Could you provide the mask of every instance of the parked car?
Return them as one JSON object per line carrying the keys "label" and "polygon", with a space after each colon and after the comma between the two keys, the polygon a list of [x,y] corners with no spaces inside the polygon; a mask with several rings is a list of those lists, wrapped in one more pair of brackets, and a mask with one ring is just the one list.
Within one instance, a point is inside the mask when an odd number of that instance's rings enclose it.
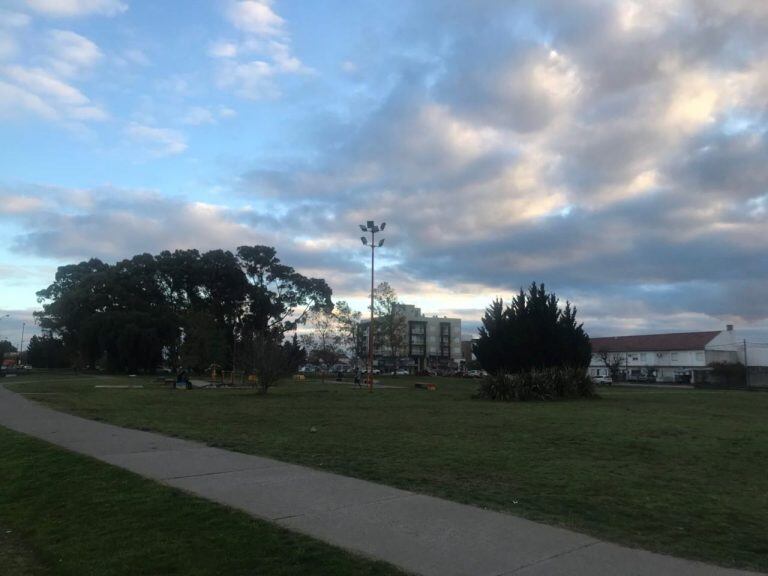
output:
{"label": "parked car", "polygon": [[597,376],[592,376],[592,380],[595,384],[602,385],[612,385],[613,381],[611,376],[607,375],[595,375]]}
{"label": "parked car", "polygon": [[393,374],[399,376],[407,376],[410,374],[409,370],[404,368],[401,368],[396,370]]}

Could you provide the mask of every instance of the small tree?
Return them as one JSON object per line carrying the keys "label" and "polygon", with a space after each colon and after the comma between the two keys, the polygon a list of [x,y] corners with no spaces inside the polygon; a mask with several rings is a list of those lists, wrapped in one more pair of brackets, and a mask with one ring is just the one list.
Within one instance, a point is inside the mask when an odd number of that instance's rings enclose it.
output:
{"label": "small tree", "polygon": [[17,352],[17,348],[8,340],[0,340],[0,360],[6,353],[13,353]]}
{"label": "small tree", "polygon": [[396,291],[386,282],[381,282],[374,292],[375,310],[378,317],[378,332],[381,336],[381,340],[393,359],[395,369],[399,368],[399,357],[403,354],[407,340],[407,324],[406,319],[402,312],[402,305],[399,301]]}
{"label": "small tree", "polygon": [[335,306],[334,314],[337,318],[340,340],[341,349],[349,356],[354,359],[355,369],[358,365],[359,359],[362,355],[363,350],[361,341],[358,334],[361,317],[360,311],[352,311],[348,303],[344,301],[338,301]]}
{"label": "small tree", "polygon": [[474,353],[485,370],[494,373],[502,372],[513,373],[553,367],[577,367],[586,369],[591,360],[591,345],[582,325],[576,322],[577,309],[567,302],[565,307],[560,308],[558,299],[554,293],[548,295],[543,284],[539,286],[534,281],[526,294],[522,289],[509,306],[505,307],[501,299],[497,299],[487,308],[479,330],[480,338],[474,343]]}
{"label": "small tree", "polygon": [[269,388],[275,385],[278,381],[295,373],[299,366],[306,361],[306,352],[299,344],[296,335],[290,341],[280,342],[281,334],[264,332],[254,334],[253,349],[254,358],[253,362],[258,381],[257,386],[260,394],[266,394]]}
{"label": "small tree", "polygon": [[620,370],[623,360],[622,356],[616,353],[610,352],[604,349],[600,349],[595,353],[609,371],[610,376],[613,380],[617,380],[620,374]]}
{"label": "small tree", "polygon": [[[321,310],[312,314],[309,320],[314,329],[306,341],[309,345],[308,350],[311,356],[317,360],[322,366],[326,366],[337,363],[341,355],[341,345],[343,338],[340,325],[337,316],[333,313],[326,312]],[[324,384],[326,373],[325,367],[321,371],[321,379]]]}
{"label": "small tree", "polygon": [[48,335],[39,336],[35,335],[30,339],[26,353],[27,362],[34,367],[53,369],[67,367],[71,364],[68,353],[62,340]]}

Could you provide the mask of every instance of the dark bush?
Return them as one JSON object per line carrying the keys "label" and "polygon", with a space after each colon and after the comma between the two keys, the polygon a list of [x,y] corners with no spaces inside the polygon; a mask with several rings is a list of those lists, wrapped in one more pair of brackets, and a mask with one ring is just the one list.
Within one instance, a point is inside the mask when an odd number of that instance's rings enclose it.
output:
{"label": "dark bush", "polygon": [[512,374],[500,373],[486,377],[480,384],[476,397],[489,400],[512,401],[552,400],[574,398],[588,398],[596,396],[594,385],[583,368],[567,368],[557,367]]}

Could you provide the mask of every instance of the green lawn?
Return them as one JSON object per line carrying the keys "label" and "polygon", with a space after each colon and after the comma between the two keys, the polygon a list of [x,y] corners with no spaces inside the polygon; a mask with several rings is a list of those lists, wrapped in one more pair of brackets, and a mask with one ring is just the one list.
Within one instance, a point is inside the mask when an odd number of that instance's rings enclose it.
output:
{"label": "green lawn", "polygon": [[59,575],[75,576],[246,575],[302,575],[306,574],[392,576],[402,573],[385,564],[357,557],[333,547],[252,518],[245,514],[186,494],[92,459],[71,453],[0,427],[0,573],[4,576],[36,576]]}
{"label": "green lawn", "polygon": [[0,572],[3,576],[44,576],[49,573],[43,567],[29,548],[25,546],[16,536],[11,528],[0,522],[0,567],[2,567],[2,572]]}
{"label": "green lawn", "polygon": [[286,383],[263,397],[247,390],[170,391],[146,381],[142,390],[95,389],[93,384],[141,382],[136,379],[48,379],[31,376],[12,386],[34,398],[53,407],[131,427],[155,430],[234,450],[269,456],[433,495],[502,510],[586,532],[614,541],[717,563],[768,570],[768,394],[737,392],[649,389],[601,389],[602,399],[552,403],[502,404],[470,399],[476,382],[436,378],[437,392],[417,391],[408,377],[388,382],[405,388],[378,390],[371,394],[338,384]]}

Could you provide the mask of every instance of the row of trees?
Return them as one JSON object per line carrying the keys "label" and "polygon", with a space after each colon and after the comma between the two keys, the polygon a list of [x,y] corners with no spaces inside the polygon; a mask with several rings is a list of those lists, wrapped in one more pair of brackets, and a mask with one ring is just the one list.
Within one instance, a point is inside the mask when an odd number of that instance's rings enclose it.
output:
{"label": "row of trees", "polygon": [[[109,371],[153,371],[163,363],[203,371],[213,364],[251,369],[266,383],[294,368],[305,359],[305,349],[314,363],[331,365],[344,355],[359,359],[362,345],[359,330],[361,315],[344,302],[333,305],[330,288],[323,279],[307,278],[279,261],[273,248],[265,246],[240,246],[235,253],[219,250],[200,253],[196,250],[165,251],[155,256],[144,253],[111,265],[96,259],[58,268],[54,283],[36,294],[44,309],[36,314],[45,336],[34,336],[29,345],[29,361],[38,366],[59,367],[68,363],[83,367],[100,364]],[[587,367],[591,356],[590,342],[569,301],[562,309],[556,296],[546,292],[544,285],[531,284],[527,292],[521,290],[507,307],[499,298],[486,310],[474,352],[481,366],[490,372],[522,372],[556,366]],[[375,290],[376,340],[396,360],[407,352],[407,322],[394,288],[383,282]],[[309,320],[314,330],[298,338],[286,339],[286,335]]]}
{"label": "row of trees", "polygon": [[[345,301],[339,301],[332,312],[321,311],[312,315],[309,323],[313,330],[301,336],[300,341],[308,351],[310,363],[324,365],[331,365],[346,357],[356,361],[360,359],[366,346],[359,329],[362,316],[360,312],[353,311]],[[375,336],[377,344],[387,350],[397,359],[407,353],[407,321],[396,291],[386,282],[382,282],[374,289]]]}
{"label": "row of trees", "polygon": [[59,342],[72,364],[91,367],[101,362],[109,371],[153,371],[165,361],[175,368],[178,364],[202,371],[213,363],[223,366],[247,367],[267,375],[266,358],[281,359],[295,363],[302,361],[301,348],[294,335],[293,341],[286,341],[286,335],[313,314],[332,311],[331,289],[323,279],[305,277],[277,259],[275,248],[265,246],[240,246],[236,252],[217,250],[202,253],[196,250],[165,251],[157,255],[141,254],[112,265],[97,259],[60,267],[52,284],[36,294],[44,309],[36,314],[40,326]]}

